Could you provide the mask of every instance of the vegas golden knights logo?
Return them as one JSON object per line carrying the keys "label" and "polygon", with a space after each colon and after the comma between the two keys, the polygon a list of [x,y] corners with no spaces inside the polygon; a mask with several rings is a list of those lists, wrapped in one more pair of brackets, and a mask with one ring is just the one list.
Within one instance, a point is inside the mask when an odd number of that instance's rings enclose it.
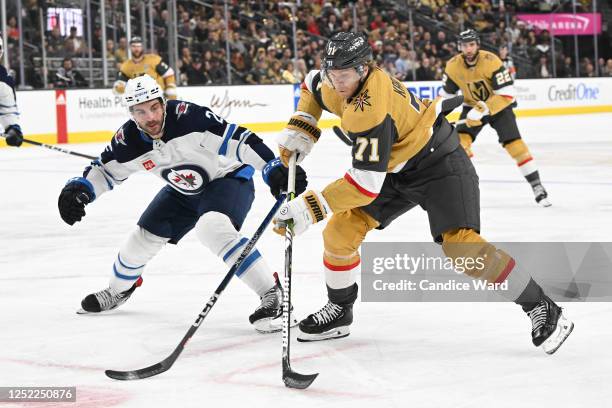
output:
{"label": "vegas golden knights logo", "polygon": [[476,81],[478,82],[468,83],[468,87],[472,96],[476,100],[485,101],[490,97],[490,93],[486,86],[484,81]]}

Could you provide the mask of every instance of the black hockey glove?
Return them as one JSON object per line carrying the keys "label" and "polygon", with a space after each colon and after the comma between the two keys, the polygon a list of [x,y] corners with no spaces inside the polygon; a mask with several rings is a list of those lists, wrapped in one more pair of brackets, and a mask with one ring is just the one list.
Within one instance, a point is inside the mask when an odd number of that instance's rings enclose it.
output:
{"label": "black hockey glove", "polygon": [[21,129],[19,125],[11,125],[6,129],[5,136],[6,141],[7,145],[11,146],[18,147],[23,143],[23,135]]}
{"label": "black hockey glove", "polygon": [[[270,187],[271,194],[276,198],[279,198],[281,194],[287,190],[288,178],[288,169],[284,166],[279,158],[274,158],[276,159],[269,161],[262,171],[263,179]],[[297,165],[296,169],[295,192],[296,196],[305,191],[308,183],[306,173],[301,166]]]}
{"label": "black hockey glove", "polygon": [[58,201],[58,206],[61,218],[69,225],[73,225],[75,222],[80,221],[85,214],[85,206],[92,201],[95,196],[88,185],[81,181],[78,179],[72,179],[65,185],[60,194]]}

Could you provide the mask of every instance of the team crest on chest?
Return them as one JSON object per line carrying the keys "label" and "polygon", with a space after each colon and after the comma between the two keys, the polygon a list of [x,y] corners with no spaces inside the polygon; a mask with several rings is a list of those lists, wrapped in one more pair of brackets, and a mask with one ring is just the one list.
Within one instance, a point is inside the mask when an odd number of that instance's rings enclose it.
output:
{"label": "team crest on chest", "polygon": [[199,166],[187,164],[188,165],[179,165],[172,168],[163,170],[161,174],[164,179],[174,188],[185,194],[191,195],[200,193],[208,183],[210,179],[206,171]]}
{"label": "team crest on chest", "polygon": [[361,93],[356,97],[355,98],[353,104],[355,108],[354,109],[355,113],[359,108],[363,113],[365,106],[372,106],[368,99],[372,98],[368,95],[369,90],[366,89],[365,91]]}
{"label": "team crest on chest", "polygon": [[488,90],[484,81],[475,81],[477,82],[468,83],[468,88],[470,92],[475,100],[485,101],[489,98],[490,94],[489,90]]}

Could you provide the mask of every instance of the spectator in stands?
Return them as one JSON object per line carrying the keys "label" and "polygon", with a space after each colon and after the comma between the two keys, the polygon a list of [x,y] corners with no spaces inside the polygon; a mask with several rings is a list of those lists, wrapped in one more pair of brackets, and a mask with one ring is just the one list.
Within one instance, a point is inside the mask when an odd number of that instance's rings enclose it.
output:
{"label": "spectator in stands", "polygon": [[128,46],[127,39],[126,37],[121,37],[114,53],[115,60],[118,66],[119,66],[126,61],[127,61],[128,57],[128,53],[127,46]]}
{"label": "spectator in stands", "polygon": [[300,58],[301,59],[297,59],[296,66],[295,76],[298,82],[300,83],[305,79],[308,72],[308,71],[305,60]]}
{"label": "spectator in stands", "polygon": [[435,79],[435,72],[432,68],[430,64],[430,60],[428,57],[424,57],[421,62],[420,67],[416,71],[416,81],[430,81]]}
{"label": "spectator in stands", "polygon": [[66,55],[69,56],[79,55],[83,54],[86,50],[86,44],[83,37],[77,35],[77,27],[71,25],[70,30],[70,35],[66,39],[64,45],[64,50]]}
{"label": "spectator in stands", "polygon": [[269,84],[273,82],[267,77],[268,72],[268,68],[267,63],[265,59],[256,59],[255,67],[247,74],[246,79],[247,84]]}
{"label": "spectator in stands", "polygon": [[283,73],[282,66],[280,61],[275,59],[271,61],[271,62],[268,66],[267,77],[270,81],[270,83],[275,84],[285,83],[288,82],[284,80],[282,74]]}
{"label": "spectator in stands", "polygon": [[607,60],[606,63],[604,70],[602,70],[602,76],[605,76],[612,77],[612,58],[611,58]]}
{"label": "spectator in stands", "polygon": [[585,64],[585,69],[583,75],[585,77],[595,77],[595,71],[594,66],[589,60],[589,62]]}
{"label": "spectator in stands", "polygon": [[208,73],[204,71],[201,57],[195,55],[190,61],[185,70],[186,81],[186,85],[207,85],[213,82],[211,78]]}
{"label": "spectator in stands", "polygon": [[107,59],[112,60],[114,63],[115,59],[114,55],[115,53],[115,44],[113,40],[111,39],[107,39],[106,44],[106,49]]}
{"label": "spectator in stands", "polygon": [[536,66],[536,77],[539,78],[551,78],[552,76],[552,69],[548,61],[548,59],[545,55],[541,55],[538,63]]}
{"label": "spectator in stands", "polygon": [[319,27],[313,15],[309,15],[306,20],[306,28],[308,32],[315,35],[320,36],[321,34]]}
{"label": "spectator in stands", "polygon": [[55,88],[62,88],[66,89],[87,87],[88,83],[80,72],[74,69],[74,65],[73,60],[69,57],[65,57],[63,60],[62,65],[55,74],[52,82]]}
{"label": "spectator in stands", "polygon": [[197,22],[193,32],[193,39],[196,44],[204,43],[208,37],[209,34],[208,23],[205,19],[201,18],[197,21]]}
{"label": "spectator in stands", "polygon": [[65,38],[61,34],[59,25],[57,25],[52,28],[49,37],[47,41],[47,53],[48,57],[61,57],[63,53],[64,49]]}
{"label": "spectator in stands", "polygon": [[11,44],[17,44],[19,40],[19,30],[16,17],[14,16],[10,16],[7,22],[7,30],[6,34],[8,38],[8,43]]}
{"label": "spectator in stands", "polygon": [[399,52],[399,56],[395,62],[395,67],[398,79],[403,80],[407,77],[408,73],[414,68],[414,60],[410,58],[410,54],[406,48],[401,48]]}
{"label": "spectator in stands", "polygon": [[567,56],[563,57],[563,62],[560,67],[557,67],[557,76],[560,77],[570,78],[575,76],[575,68],[571,57]]}

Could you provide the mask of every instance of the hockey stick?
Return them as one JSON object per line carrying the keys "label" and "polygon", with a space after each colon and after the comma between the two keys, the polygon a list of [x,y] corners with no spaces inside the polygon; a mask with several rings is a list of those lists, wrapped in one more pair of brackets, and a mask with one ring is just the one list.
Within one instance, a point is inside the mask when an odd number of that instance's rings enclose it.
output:
{"label": "hockey stick", "polygon": [[[285,229],[285,255],[284,278],[283,314],[282,335],[283,340],[282,359],[282,379],[286,386],[290,388],[303,389],[308,388],[318,375],[318,373],[305,375],[293,371],[290,365],[290,342],[291,284],[292,262],[292,242],[293,238],[292,225],[288,225]],[[289,167],[287,195],[287,200],[289,201],[295,198],[296,158],[295,153],[290,156]]]}
{"label": "hockey stick", "polygon": [[240,267],[260,238],[283,202],[285,196],[281,196],[276,202],[254,234],[247,244],[234,264],[227,273],[194,322],[173,352],[166,358],[160,362],[145,368],[128,371],[124,371],[106,370],[105,373],[108,377],[119,380],[133,380],[146,378],[160,374],[171,368],[183,350],[186,344],[192,337],[215,304],[222,293],[235,274],[236,270]]}
{"label": "hockey stick", "polygon": [[[23,142],[34,145],[57,151],[63,153],[80,157],[96,161],[97,157],[92,156],[62,148],[57,146],[38,142],[33,140],[25,139],[24,137]],[[6,137],[3,133],[1,137]]]}

